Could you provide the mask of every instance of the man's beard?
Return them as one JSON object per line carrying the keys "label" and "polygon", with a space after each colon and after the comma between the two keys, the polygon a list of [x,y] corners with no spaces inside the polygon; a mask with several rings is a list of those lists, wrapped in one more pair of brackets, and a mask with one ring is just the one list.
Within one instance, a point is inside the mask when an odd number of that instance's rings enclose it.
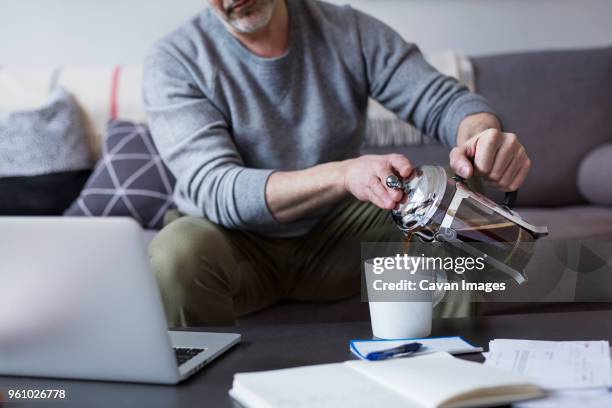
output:
{"label": "man's beard", "polygon": [[228,25],[238,32],[244,34],[251,34],[256,32],[268,25],[272,17],[277,0],[250,0],[251,3],[237,9],[235,6],[240,4],[243,0],[228,0],[224,2],[224,11],[221,17]]}

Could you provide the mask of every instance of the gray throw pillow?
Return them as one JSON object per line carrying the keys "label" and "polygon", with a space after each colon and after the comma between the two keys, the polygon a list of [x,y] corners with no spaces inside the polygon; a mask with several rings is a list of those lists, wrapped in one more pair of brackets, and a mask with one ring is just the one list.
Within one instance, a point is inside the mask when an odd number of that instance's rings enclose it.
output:
{"label": "gray throw pillow", "polygon": [[6,112],[0,112],[0,177],[36,176],[91,168],[91,162],[86,138],[78,107],[69,94],[62,87],[56,87],[51,93],[48,102],[40,108],[26,111]]}
{"label": "gray throw pillow", "polygon": [[163,163],[155,147],[149,131],[146,126],[129,122],[113,120],[109,124],[102,148],[102,155],[80,196],[63,215],[70,216],[126,216],[134,218],[145,228],[158,229],[162,227],[165,212],[173,206],[172,196],[175,180]]}
{"label": "gray throw pillow", "polygon": [[604,205],[612,205],[612,144],[605,144],[591,151],[582,162],[579,169],[578,176],[578,185],[581,193],[590,203]]}
{"label": "gray throw pillow", "polygon": [[90,172],[92,165],[83,125],[77,104],[67,92],[60,87],[54,87],[44,105],[35,109],[8,112],[0,110],[0,215],[61,215],[79,194]]}

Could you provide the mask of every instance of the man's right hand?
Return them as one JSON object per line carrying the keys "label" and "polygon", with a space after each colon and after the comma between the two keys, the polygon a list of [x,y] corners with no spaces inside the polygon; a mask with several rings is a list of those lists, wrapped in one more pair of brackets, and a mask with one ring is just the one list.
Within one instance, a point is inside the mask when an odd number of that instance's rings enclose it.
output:
{"label": "man's right hand", "polygon": [[402,155],[398,154],[390,154],[388,155],[366,155],[346,161],[343,174],[344,185],[346,190],[358,199],[362,201],[368,201],[383,209],[391,210],[395,208],[402,198],[402,192],[386,186],[386,178],[390,175],[394,174],[404,178],[409,177],[414,169],[412,165],[408,159]]}

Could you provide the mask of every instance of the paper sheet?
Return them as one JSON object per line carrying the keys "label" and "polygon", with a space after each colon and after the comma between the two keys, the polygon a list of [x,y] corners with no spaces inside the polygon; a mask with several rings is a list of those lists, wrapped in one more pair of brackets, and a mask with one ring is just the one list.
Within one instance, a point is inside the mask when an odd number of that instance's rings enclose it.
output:
{"label": "paper sheet", "polygon": [[550,341],[515,340],[492,340],[489,345],[489,352],[485,354],[486,360],[484,364],[526,375],[540,386],[549,390],[601,388],[607,388],[612,386],[612,368],[609,345],[609,341],[564,341],[560,342]]}
{"label": "paper sheet", "polygon": [[379,351],[396,347],[407,343],[418,342],[424,346],[414,355],[419,355],[443,351],[453,354],[463,354],[480,352],[484,349],[472,345],[460,337],[440,337],[417,339],[387,340],[352,340],[349,345],[351,352],[359,358],[365,361],[365,357],[369,352]]}
{"label": "paper sheet", "polygon": [[552,392],[547,398],[519,403],[513,407],[518,408],[593,408],[612,407],[612,392],[606,389],[599,389],[595,390],[565,391]]}

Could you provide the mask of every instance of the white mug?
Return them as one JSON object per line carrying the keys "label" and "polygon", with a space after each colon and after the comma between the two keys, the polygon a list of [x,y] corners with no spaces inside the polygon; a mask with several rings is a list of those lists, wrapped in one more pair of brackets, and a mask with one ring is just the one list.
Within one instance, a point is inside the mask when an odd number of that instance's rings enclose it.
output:
{"label": "white mug", "polygon": [[[436,290],[428,300],[423,300],[424,295],[408,291],[403,291],[400,296],[405,297],[406,301],[369,301],[369,308],[373,335],[380,339],[403,339],[428,337],[431,333],[432,325],[432,309],[444,298],[445,290]],[[442,272],[431,271],[431,276],[435,282],[446,281],[446,275]],[[372,259],[365,262],[366,276],[372,277]],[[371,292],[373,288],[371,282],[367,282],[368,298],[372,300]],[[419,271],[422,277],[424,271]]]}

